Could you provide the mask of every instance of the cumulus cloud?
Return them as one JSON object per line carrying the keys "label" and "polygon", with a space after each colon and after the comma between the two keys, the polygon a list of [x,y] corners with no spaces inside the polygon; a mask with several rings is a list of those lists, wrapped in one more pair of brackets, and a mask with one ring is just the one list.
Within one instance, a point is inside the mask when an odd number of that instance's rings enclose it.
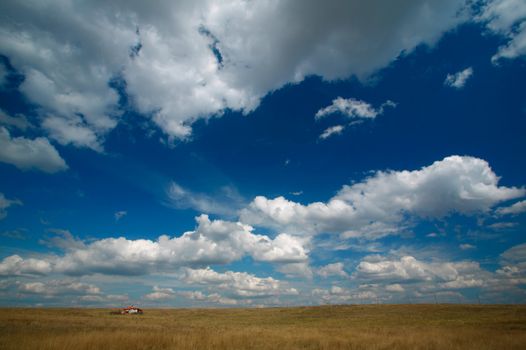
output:
{"label": "cumulus cloud", "polygon": [[353,278],[363,281],[388,282],[402,284],[419,282],[423,282],[423,288],[436,288],[457,289],[483,286],[489,274],[481,269],[478,262],[469,261],[453,262],[432,262],[430,263],[419,260],[412,256],[403,256],[399,258],[388,258],[376,256],[372,259],[364,259],[357,266],[353,274]]}
{"label": "cumulus cloud", "polygon": [[[193,231],[189,231],[178,237],[161,236],[155,241],[144,239],[130,240],[123,237],[97,240],[90,243],[79,242],[68,235],[62,235],[58,241],[66,250],[64,256],[50,256],[39,259],[24,259],[16,255],[5,258],[0,264],[0,274],[21,274],[57,272],[72,275],[96,274],[139,275],[154,272],[172,271],[178,267],[217,264],[227,264],[249,255],[256,261],[279,263],[290,263],[307,261],[308,257],[307,241],[287,234],[279,234],[273,239],[263,235],[254,234],[252,227],[240,223],[217,220],[211,221],[205,214],[197,217],[198,227]],[[58,240],[48,239],[47,241],[55,242]]]}
{"label": "cumulus cloud", "polygon": [[284,274],[288,277],[294,278],[295,277],[300,277],[310,279],[313,277],[313,273],[312,269],[307,262],[300,262],[298,263],[287,263],[278,265],[277,268],[278,271]]}
{"label": "cumulus cloud", "polygon": [[238,272],[228,271],[221,273],[215,271],[209,268],[204,269],[187,269],[184,281],[190,284],[198,284],[208,286],[226,291],[236,298],[245,298],[266,297],[284,295],[297,295],[299,291],[290,287],[285,283],[270,277],[263,278],[244,272]]}
{"label": "cumulus cloud", "polygon": [[0,51],[7,56],[14,68],[26,77],[19,88],[31,101],[40,107],[40,113],[44,120],[44,127],[52,137],[63,143],[72,143],[78,146],[98,148],[98,143],[92,139],[79,137],[81,129],[98,137],[102,135],[116,125],[116,105],[118,101],[118,95],[108,84],[126,59],[129,46],[136,39],[126,23],[126,13],[105,12],[103,7],[79,4],[69,1],[53,1],[48,3],[7,1],[0,5],[1,20],[0,33]]}
{"label": "cumulus cloud", "polygon": [[4,296],[8,296],[13,300],[20,300],[26,302],[31,301],[37,303],[44,303],[48,305],[55,305],[59,306],[70,305],[114,305],[128,300],[128,296],[124,294],[105,294],[97,285],[76,280],[68,279],[63,279],[41,280],[35,281],[34,277],[28,280],[8,279],[0,282],[0,287]]}
{"label": "cumulus cloud", "polygon": [[499,179],[486,161],[472,157],[450,156],[418,170],[408,171],[379,171],[363,181],[350,185],[344,185],[337,194],[327,202],[315,202],[306,205],[288,200],[283,197],[269,199],[263,196],[257,196],[240,214],[241,221],[255,225],[269,227],[285,232],[301,235],[310,235],[320,233],[338,233],[343,238],[361,238],[374,239],[401,232],[407,224],[407,214],[422,218],[441,218],[451,213],[470,214],[487,212],[499,202],[523,196],[526,191],[522,188],[498,186]]}
{"label": "cumulus cloud", "polygon": [[68,169],[67,164],[55,148],[46,138],[40,137],[33,140],[22,137],[12,137],[6,128],[0,126],[0,162],[11,164],[22,170],[36,169],[48,173],[54,173]]}
{"label": "cumulus cloud", "polygon": [[29,122],[25,116],[21,114],[17,114],[15,117],[11,116],[6,113],[1,109],[0,110],[0,124],[2,124],[9,128],[10,127],[18,128],[19,129],[23,131],[24,131],[29,128],[33,128],[34,126]]}
{"label": "cumulus cloud", "polygon": [[18,255],[12,255],[3,259],[0,263],[0,276],[15,276],[38,275],[44,275],[50,273],[52,270],[52,264],[48,261],[42,259],[28,258],[24,259]]}
{"label": "cumulus cloud", "polygon": [[66,119],[52,116],[45,119],[42,123],[42,127],[46,130],[51,137],[61,144],[64,145],[72,144],[78,147],[87,147],[99,152],[102,151],[102,147],[96,133],[84,122],[77,116]]}
{"label": "cumulus cloud", "polygon": [[43,3],[37,2],[3,1],[0,6],[0,50],[25,77],[20,89],[39,109],[44,129],[60,143],[101,150],[105,135],[118,123],[120,116],[118,93],[108,83],[116,77],[125,81],[126,93],[130,95],[136,109],[150,119],[171,137],[186,138],[191,134],[191,124],[197,119],[220,114],[227,109],[248,113],[257,107],[262,97],[288,83],[296,83],[311,75],[318,75],[328,80],[344,78],[354,75],[364,78],[385,66],[402,53],[410,52],[420,44],[433,44],[442,34],[464,20],[462,0],[432,1],[410,1],[395,4],[387,0],[364,5],[361,1],[334,1],[322,7],[317,1],[290,2],[286,1],[252,2],[233,0],[217,3],[210,1],[159,1],[154,6],[132,1],[117,1],[92,4],[56,0]]}
{"label": "cumulus cloud", "polygon": [[325,278],[333,276],[342,277],[348,277],[348,275],[345,271],[344,268],[344,264],[340,262],[336,263],[334,263],[326,265],[321,267],[317,270],[317,274]]}
{"label": "cumulus cloud", "polygon": [[500,261],[501,268],[496,271],[496,275],[498,276],[497,281],[501,283],[497,284],[497,288],[501,289],[506,287],[506,283],[512,286],[522,286],[526,285],[526,242],[509,248],[500,255]]}
{"label": "cumulus cloud", "polygon": [[175,298],[175,291],[171,288],[163,288],[156,286],[154,286],[152,292],[145,295],[144,298],[150,300],[155,300],[155,301],[171,299]]}
{"label": "cumulus cloud", "polygon": [[101,294],[100,288],[92,284],[88,284],[80,282],[76,282],[61,280],[50,280],[52,281],[40,282],[36,282],[18,283],[18,290],[20,293],[37,294],[48,296],[77,295],[96,295]]}
{"label": "cumulus cloud", "polygon": [[470,67],[467,68],[459,72],[452,74],[448,74],[444,82],[444,85],[452,87],[458,89],[462,89],[465,85],[468,80],[473,74],[473,69]]}
{"label": "cumulus cloud", "polygon": [[501,254],[501,260],[502,264],[516,265],[516,266],[521,268],[526,273],[526,242],[512,247],[507,250]]}
{"label": "cumulus cloud", "polygon": [[492,57],[492,61],[496,63],[502,59],[512,59],[526,54],[526,7],[523,1],[519,0],[492,0],[485,3],[477,19],[485,23],[490,30],[507,38],[508,42],[499,48],[497,53]]}
{"label": "cumulus cloud", "polygon": [[399,284],[390,284],[385,287],[386,291],[393,292],[403,292],[406,290]]}
{"label": "cumulus cloud", "polygon": [[218,293],[212,293],[207,295],[200,291],[188,291],[186,292],[180,292],[179,294],[188,299],[204,302],[208,302],[216,304],[227,305],[237,305],[240,300],[238,299],[234,299],[223,296]]}
{"label": "cumulus cloud", "polygon": [[501,207],[496,209],[496,214],[501,215],[515,215],[520,214],[526,212],[526,200],[522,200],[522,201],[517,202],[510,206],[506,207]]}
{"label": "cumulus cloud", "polygon": [[376,118],[379,115],[383,114],[386,107],[396,107],[395,103],[389,100],[384,103],[377,109],[370,104],[364,101],[352,98],[346,99],[339,97],[334,99],[331,105],[321,109],[315,114],[315,119],[320,119],[335,113],[339,113],[351,119],[357,118],[372,119]]}
{"label": "cumulus cloud", "polygon": [[377,301],[417,299],[429,301],[438,296],[446,300],[457,300],[464,297],[462,293],[466,289],[477,289],[481,295],[494,292],[501,296],[507,294],[523,294],[519,287],[526,284],[525,245],[519,245],[510,248],[501,255],[500,263],[502,267],[493,272],[482,269],[479,262],[467,260],[453,261],[437,258],[436,253],[433,260],[418,258],[414,256],[393,251],[386,255],[370,255],[363,258],[356,266],[348,281],[359,284],[357,289],[348,289],[337,286],[336,290],[318,289],[313,292],[314,297],[320,297],[323,302],[359,302],[355,297],[355,301],[351,296],[360,293],[374,295]]}
{"label": "cumulus cloud", "polygon": [[21,201],[17,199],[11,200],[6,198],[3,193],[0,193],[0,220],[4,219],[7,215],[7,213],[6,209],[14,205],[22,205]]}

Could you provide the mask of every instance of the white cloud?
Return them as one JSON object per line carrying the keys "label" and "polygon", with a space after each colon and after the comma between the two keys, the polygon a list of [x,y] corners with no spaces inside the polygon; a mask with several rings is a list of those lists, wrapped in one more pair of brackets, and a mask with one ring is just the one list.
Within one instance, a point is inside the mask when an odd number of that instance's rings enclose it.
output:
{"label": "white cloud", "polygon": [[386,291],[393,292],[403,292],[406,290],[399,284],[390,284],[385,287]]}
{"label": "white cloud", "polygon": [[52,1],[48,3],[7,1],[1,3],[0,51],[8,57],[14,68],[26,76],[19,89],[32,101],[39,106],[45,129],[60,142],[95,148],[96,143],[79,138],[79,129],[84,128],[99,138],[116,125],[116,106],[118,99],[117,93],[107,85],[111,78],[117,74],[127,58],[129,46],[135,39],[135,33],[129,30],[128,13],[105,12],[106,8],[84,4],[77,4],[72,1]]}
{"label": "white cloud", "polygon": [[[357,267],[355,276],[369,280],[431,280],[434,276],[434,272],[432,268],[411,256],[404,256],[397,260],[364,261],[360,262]],[[451,268],[447,271],[451,276],[456,276],[456,271]]]}
{"label": "white cloud", "polygon": [[481,276],[459,276],[454,280],[443,283],[439,285],[441,288],[452,289],[462,289],[469,288],[482,287],[487,284],[486,279]]}
{"label": "white cloud", "polygon": [[72,144],[79,147],[87,147],[99,152],[102,151],[102,147],[96,133],[78,116],[72,117],[66,119],[52,116],[48,116],[42,123],[42,127],[49,133],[50,137],[54,139],[61,144],[64,145]]}
{"label": "white cloud", "polygon": [[24,259],[17,255],[12,255],[3,259],[0,263],[0,276],[13,276],[36,275],[44,275],[50,273],[52,270],[52,264],[46,260],[30,258]]}
{"label": "white cloud", "polygon": [[171,299],[175,298],[175,291],[171,288],[162,288],[154,285],[153,290],[151,293],[145,295],[144,298],[150,300],[157,300],[155,301],[162,300]]}
{"label": "white cloud", "polygon": [[[273,240],[267,236],[252,233],[253,227],[239,223],[218,220],[210,221],[207,215],[197,217],[198,225],[195,231],[189,231],[178,237],[161,236],[155,241],[143,239],[130,240],[123,237],[101,239],[89,243],[80,242],[67,235],[58,242],[67,250],[63,256],[48,256],[39,260],[22,258],[16,255],[5,258],[0,264],[0,274],[44,273],[53,272],[75,275],[94,274],[138,275],[153,272],[173,271],[176,267],[215,264],[227,264],[250,255],[254,260],[275,263],[286,263],[303,262],[308,259],[308,250],[305,246],[308,241],[285,234],[279,234]],[[49,243],[57,240],[48,239]],[[38,265],[39,269],[30,267]]]}
{"label": "white cloud", "polygon": [[522,188],[498,186],[499,179],[484,160],[472,157],[450,156],[421,169],[412,171],[379,171],[363,181],[350,185],[344,185],[337,194],[326,203],[316,202],[305,205],[288,200],[283,197],[269,199],[263,196],[258,196],[244,209],[240,212],[240,220],[250,224],[268,227],[293,234],[310,235],[324,232],[340,234],[342,238],[361,238],[374,239],[388,235],[400,233],[408,225],[407,214],[422,218],[441,218],[451,213],[470,214],[487,212],[499,202],[523,196],[526,191]]}
{"label": "white cloud", "polygon": [[118,211],[114,213],[114,215],[115,221],[119,221],[121,219],[125,216],[127,215],[127,211]]}
{"label": "white cloud", "polygon": [[511,247],[505,251],[500,256],[500,262],[501,268],[496,271],[498,277],[499,287],[505,287],[506,284],[510,284],[513,286],[521,285],[522,286],[526,285],[526,243],[522,243]]}
{"label": "white cloud", "polygon": [[[113,305],[127,301],[129,299],[127,295],[119,294],[106,294],[95,284],[78,280],[66,279],[38,280],[36,282],[33,276],[30,280],[23,281],[10,279],[5,281],[9,283],[4,288],[4,296],[9,295],[12,300],[18,300],[26,303],[29,301],[41,303],[44,305],[54,305],[62,307],[66,305]],[[2,287],[0,282],[0,288]]]}
{"label": "white cloud", "polygon": [[501,254],[502,264],[515,265],[520,268],[524,272],[526,272],[526,242],[512,247],[507,250]]}
{"label": "white cloud", "polygon": [[332,101],[331,105],[321,109],[315,114],[315,119],[320,119],[335,113],[339,113],[351,119],[357,118],[370,119],[374,119],[379,115],[383,114],[386,107],[396,107],[395,103],[389,100],[384,103],[377,109],[370,104],[364,101],[352,98],[346,99],[339,97]]}
{"label": "white cloud", "polygon": [[492,61],[496,63],[502,59],[512,59],[526,54],[526,7],[522,0],[493,0],[486,2],[477,19],[485,23],[490,30],[507,38],[508,40],[507,44],[500,47],[497,53],[492,57]]}
{"label": "white cloud", "polygon": [[21,114],[17,114],[17,115],[13,117],[4,112],[1,108],[0,111],[0,124],[2,124],[8,127],[14,127],[24,131],[29,128],[33,128],[34,126],[29,122],[25,116]]}
{"label": "white cloud", "polygon": [[180,292],[179,294],[183,296],[188,299],[207,302],[224,305],[237,305],[239,302],[239,300],[234,299],[223,296],[217,293],[212,293],[207,295],[199,291],[190,291],[186,292]]}
{"label": "white cloud", "polygon": [[515,215],[520,214],[526,212],[526,200],[522,200],[522,201],[517,202],[510,206],[506,207],[497,208],[495,212],[499,215]]}
{"label": "white cloud", "polygon": [[20,90],[39,108],[44,127],[52,137],[61,143],[101,150],[104,137],[119,121],[118,95],[107,83],[117,75],[126,81],[126,91],[132,98],[133,104],[171,137],[186,138],[191,134],[191,124],[197,119],[221,114],[226,109],[247,112],[254,110],[263,96],[289,83],[296,83],[311,75],[318,75],[327,80],[341,79],[354,75],[364,78],[385,66],[402,53],[408,53],[421,43],[433,45],[442,34],[464,20],[462,10],[466,4],[461,0],[430,1],[411,1],[394,4],[388,0],[363,5],[361,1],[335,1],[329,6],[320,6],[318,1],[289,2],[285,1],[225,1],[220,4],[210,1],[159,1],[154,5],[131,1],[116,1],[93,4],[57,0],[42,2],[3,1],[0,5],[0,51],[8,57],[14,68],[26,76]]}
{"label": "white cloud", "polygon": [[343,131],[344,127],[343,125],[338,125],[327,128],[325,131],[324,129],[323,133],[318,138],[325,139],[333,135],[337,135],[341,133]]}
{"label": "white cloud", "polygon": [[353,274],[353,278],[363,281],[390,282],[395,282],[401,284],[420,282],[421,284],[414,287],[423,290],[431,288],[436,289],[442,288],[449,289],[459,289],[464,288],[479,287],[485,284],[485,280],[491,275],[489,273],[481,269],[478,262],[471,261],[451,262],[434,262],[428,263],[417,259],[412,256],[403,256],[399,258],[388,258],[377,256],[370,261],[366,258],[359,263],[356,270]]}
{"label": "white cloud", "polygon": [[6,209],[14,205],[22,205],[21,201],[17,199],[11,200],[6,198],[3,193],[0,193],[0,220],[4,219],[7,215]]}
{"label": "white cloud", "polygon": [[53,281],[39,282],[18,283],[18,289],[20,293],[39,294],[47,296],[58,296],[76,294],[98,295],[102,292],[97,286],[80,282],[76,282],[60,280],[51,280]]}
{"label": "white cloud", "polygon": [[68,167],[63,159],[55,148],[46,138],[40,137],[33,140],[22,137],[12,137],[6,128],[0,126],[0,161],[11,164],[22,170],[37,169],[47,173],[53,173],[66,170]]}
{"label": "white cloud", "polygon": [[454,74],[448,74],[444,82],[444,85],[452,87],[458,89],[462,89],[465,85],[468,80],[473,74],[473,69],[470,67],[467,68]]}
{"label": "white cloud", "polygon": [[519,224],[515,222],[498,222],[490,225],[488,227],[494,230],[501,230],[510,229],[515,227]]}
{"label": "white cloud", "polygon": [[285,283],[271,277],[261,278],[245,272],[239,272],[227,271],[223,273],[219,273],[209,268],[204,269],[187,269],[184,281],[190,284],[197,284],[209,286],[229,292],[234,298],[244,298],[265,297],[285,295],[297,295],[299,291],[290,287]]}
{"label": "white cloud", "polygon": [[338,263],[334,263],[326,265],[321,267],[317,270],[317,274],[325,278],[333,276],[342,277],[348,277],[348,274],[345,272],[343,263],[339,262]]}
{"label": "white cloud", "polygon": [[300,277],[310,279],[314,276],[311,268],[307,262],[300,262],[298,263],[287,263],[278,265],[277,268],[278,271],[284,274],[288,277],[294,278],[295,277]]}
{"label": "white cloud", "polygon": [[512,35],[512,39],[506,47],[501,47],[496,55],[492,57],[492,61],[495,62],[502,58],[508,58],[510,59],[526,55],[526,21],[522,21],[517,30],[516,29],[516,34]]}
{"label": "white cloud", "polygon": [[179,294],[186,298],[194,300],[206,300],[207,298],[207,297],[203,292],[199,291],[182,291],[184,292],[179,292]]}
{"label": "white cloud", "polygon": [[471,250],[477,248],[474,245],[466,243],[462,244],[460,244],[459,247],[461,250]]}

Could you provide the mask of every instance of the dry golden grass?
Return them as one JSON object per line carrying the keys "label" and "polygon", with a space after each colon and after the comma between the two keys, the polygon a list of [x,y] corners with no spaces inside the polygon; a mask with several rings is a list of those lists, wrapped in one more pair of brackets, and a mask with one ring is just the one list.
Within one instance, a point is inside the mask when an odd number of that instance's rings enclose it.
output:
{"label": "dry golden grass", "polygon": [[419,305],[368,305],[254,309],[163,309],[145,310],[145,315],[110,315],[108,309],[0,309],[0,349],[51,349],[55,350],[70,349],[78,350],[89,349],[479,349],[526,349],[526,306]]}

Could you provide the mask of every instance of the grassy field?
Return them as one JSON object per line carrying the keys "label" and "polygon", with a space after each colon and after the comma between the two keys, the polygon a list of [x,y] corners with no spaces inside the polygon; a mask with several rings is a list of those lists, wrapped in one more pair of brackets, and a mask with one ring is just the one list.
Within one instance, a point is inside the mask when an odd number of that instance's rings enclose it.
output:
{"label": "grassy field", "polygon": [[80,350],[87,349],[479,349],[526,349],[526,306],[412,305],[379,305],[355,306],[340,306],[254,309],[161,309],[145,310],[145,315],[110,315],[108,309],[0,309],[0,349],[51,349],[55,350],[68,349]]}

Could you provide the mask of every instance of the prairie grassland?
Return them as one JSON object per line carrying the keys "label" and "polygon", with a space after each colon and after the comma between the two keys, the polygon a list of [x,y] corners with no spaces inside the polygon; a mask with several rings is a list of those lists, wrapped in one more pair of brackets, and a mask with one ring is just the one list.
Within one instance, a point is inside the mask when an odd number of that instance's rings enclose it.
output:
{"label": "prairie grassland", "polygon": [[338,306],[250,309],[146,309],[144,315],[110,315],[108,309],[0,309],[0,349],[51,349],[55,350],[70,349],[78,350],[91,349],[479,349],[526,349],[526,306],[430,305],[352,305]]}

